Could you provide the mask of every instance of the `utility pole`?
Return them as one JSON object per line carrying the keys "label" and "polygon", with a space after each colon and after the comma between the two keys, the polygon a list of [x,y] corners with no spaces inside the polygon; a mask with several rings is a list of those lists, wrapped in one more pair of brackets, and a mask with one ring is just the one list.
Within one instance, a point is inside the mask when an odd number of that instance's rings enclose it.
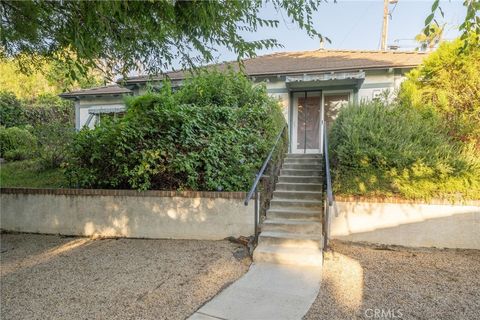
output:
{"label": "utility pole", "polygon": [[383,22],[381,40],[381,50],[384,51],[386,50],[387,46],[388,23],[389,11],[388,7],[389,3],[389,0],[384,0],[384,1]]}

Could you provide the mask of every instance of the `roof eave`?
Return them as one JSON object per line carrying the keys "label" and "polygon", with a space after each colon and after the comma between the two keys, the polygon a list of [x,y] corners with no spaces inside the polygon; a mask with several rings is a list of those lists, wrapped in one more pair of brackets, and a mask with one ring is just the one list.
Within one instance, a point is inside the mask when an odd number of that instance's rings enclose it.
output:
{"label": "roof eave", "polygon": [[[362,70],[380,70],[394,68],[394,69],[413,68],[420,64],[412,64],[410,65],[388,65],[369,67],[341,68],[317,69],[304,70],[296,71],[283,71],[264,73],[248,73],[248,76],[257,77],[280,76],[297,75],[307,73],[315,73],[338,72],[346,72]],[[131,85],[134,84],[147,83],[153,81],[160,81],[165,78],[152,78],[150,79],[134,79],[120,80],[116,82],[119,84],[127,84]],[[173,80],[183,80],[186,78],[177,77],[171,78],[169,79]]]}
{"label": "roof eave", "polygon": [[134,93],[132,92],[121,92],[117,93],[93,93],[87,94],[89,93],[79,94],[68,94],[70,93],[65,94],[61,94],[58,96],[64,99],[78,100],[82,97],[92,97],[99,96],[97,97],[108,96],[116,96],[131,95]]}
{"label": "roof eave", "polygon": [[281,76],[300,75],[310,73],[317,73],[340,72],[349,72],[361,70],[382,70],[391,68],[396,69],[413,68],[419,66],[415,64],[416,65],[390,65],[370,67],[366,67],[344,68],[320,69],[316,69],[297,71],[287,72],[283,71],[279,72],[263,73],[251,73],[247,75],[251,76],[256,77]]}

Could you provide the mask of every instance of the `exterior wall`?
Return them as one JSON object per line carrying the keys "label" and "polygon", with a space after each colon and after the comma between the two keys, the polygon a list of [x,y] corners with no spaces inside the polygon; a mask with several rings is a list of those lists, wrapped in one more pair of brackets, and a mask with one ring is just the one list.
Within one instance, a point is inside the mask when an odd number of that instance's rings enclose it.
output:
{"label": "exterior wall", "polygon": [[[83,97],[75,103],[75,113],[76,117],[75,126],[76,130],[79,130],[84,127],[86,123],[89,116],[89,109],[93,108],[98,109],[112,109],[110,108],[120,109],[125,108],[125,104],[123,96],[106,96],[104,97]],[[89,126],[91,129],[93,126],[93,122]]]}
{"label": "exterior wall", "polygon": [[284,116],[288,124],[289,122],[289,115],[290,97],[289,92],[287,88],[284,80],[278,79],[273,80],[269,80],[268,82],[264,82],[267,88],[269,95],[279,100],[282,107],[282,112]]}
{"label": "exterior wall", "polygon": [[395,69],[397,70],[382,70],[366,71],[365,81],[363,82],[358,91],[358,101],[366,100],[370,100],[374,98],[385,90],[390,90],[388,91],[393,92],[399,88],[401,83],[405,78],[403,75],[404,72],[401,70]]}
{"label": "exterior wall", "polygon": [[[399,87],[404,78],[403,74],[409,70],[397,69],[390,69],[388,70],[376,70],[366,71],[366,76],[364,81],[358,90],[350,86],[342,86],[341,88],[353,89],[353,99],[355,103],[364,100],[370,100],[385,90],[389,90],[392,92]],[[84,126],[89,116],[89,108],[125,108],[124,98],[119,95],[115,96],[102,96],[83,97],[75,103],[76,113],[76,129],[79,130]],[[289,124],[291,123],[290,104],[290,94],[285,82],[285,77],[271,77],[253,79],[259,83],[264,83],[270,95],[278,99],[282,106],[282,110],[286,120]],[[146,84],[139,84],[139,86],[133,89],[135,95],[144,94],[148,89]],[[340,88],[334,86],[326,86],[324,90],[336,90]],[[173,86],[181,85],[181,81],[174,81]],[[154,86],[159,86],[159,83],[155,83]],[[92,123],[89,127],[93,127]]]}
{"label": "exterior wall", "polygon": [[444,203],[424,203],[403,201],[395,203],[383,202],[367,202],[361,199],[355,201],[346,199],[336,202],[338,216],[332,215],[331,228],[331,237],[344,240],[418,247],[436,247],[480,249],[480,202],[472,203],[468,205],[455,205]]}
{"label": "exterior wall", "polygon": [[117,190],[48,189],[6,189],[1,189],[0,202],[0,227],[4,230],[26,232],[89,236],[147,238],[196,239],[218,240],[230,236],[248,236],[254,233],[254,214],[253,201],[246,207],[243,203],[246,194],[242,192],[185,192]]}
{"label": "exterior wall", "polygon": [[[392,94],[399,87],[404,78],[404,73],[410,69],[395,69],[372,70],[365,71],[365,79],[361,84],[359,88],[354,84],[337,84],[340,82],[327,82],[322,86],[322,82],[318,82],[318,87],[316,82],[310,82],[305,84],[305,89],[314,90],[322,90],[323,92],[334,91],[341,91],[350,92],[352,103],[358,103],[362,101],[370,100],[388,89]],[[294,114],[293,107],[293,103],[291,100],[291,88],[287,87],[284,77],[271,76],[271,77],[254,78],[253,80],[259,83],[265,84],[267,88],[267,92],[273,97],[278,98],[281,104],[284,116],[289,126],[290,141],[293,143],[295,129],[293,121]],[[298,88],[294,90],[300,91],[304,88]],[[292,153],[295,150],[290,146]]]}

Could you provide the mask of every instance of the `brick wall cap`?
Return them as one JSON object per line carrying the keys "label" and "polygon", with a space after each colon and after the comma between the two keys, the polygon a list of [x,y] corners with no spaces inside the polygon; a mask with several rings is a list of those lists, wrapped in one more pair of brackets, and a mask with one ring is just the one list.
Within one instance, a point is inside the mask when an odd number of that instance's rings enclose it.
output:
{"label": "brick wall cap", "polygon": [[461,200],[438,199],[431,199],[427,200],[423,199],[408,199],[397,197],[376,197],[354,196],[336,196],[335,199],[336,202],[352,202],[379,203],[402,204],[421,204],[444,205],[455,205],[476,206],[480,206],[480,200],[467,200],[459,199]]}
{"label": "brick wall cap", "polygon": [[55,195],[66,195],[89,196],[116,196],[149,197],[173,197],[196,198],[213,198],[236,199],[244,200],[247,194],[246,192],[224,192],[202,191],[172,191],[150,190],[145,191],[129,190],[107,189],[71,189],[61,188],[57,189],[53,188],[0,188],[0,194],[32,194]]}

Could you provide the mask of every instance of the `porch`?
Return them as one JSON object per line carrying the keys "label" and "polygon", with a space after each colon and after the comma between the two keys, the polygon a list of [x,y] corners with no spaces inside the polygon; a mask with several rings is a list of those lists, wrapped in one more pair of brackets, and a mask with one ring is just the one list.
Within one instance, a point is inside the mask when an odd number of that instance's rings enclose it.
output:
{"label": "porch", "polygon": [[289,135],[290,139],[289,150],[290,153],[322,153],[323,147],[323,137],[324,127],[330,128],[341,108],[349,104],[357,104],[359,101],[358,92],[365,78],[365,72],[361,71],[357,72],[345,72],[321,74],[306,74],[299,76],[289,76],[285,77],[285,86],[288,93],[288,113],[287,118],[289,126]]}

